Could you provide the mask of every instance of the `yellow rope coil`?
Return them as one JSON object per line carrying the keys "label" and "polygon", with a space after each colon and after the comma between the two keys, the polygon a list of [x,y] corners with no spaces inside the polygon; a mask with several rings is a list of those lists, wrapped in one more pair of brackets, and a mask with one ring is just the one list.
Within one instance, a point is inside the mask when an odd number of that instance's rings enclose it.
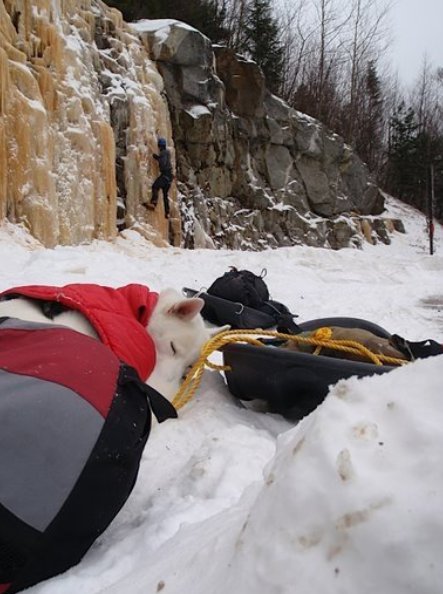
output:
{"label": "yellow rope coil", "polygon": [[209,361],[210,355],[230,343],[244,343],[256,346],[265,346],[255,336],[276,338],[314,346],[318,349],[325,348],[332,349],[357,355],[364,356],[377,366],[385,363],[395,365],[403,365],[408,361],[373,353],[361,344],[355,341],[341,340],[332,340],[328,337],[332,334],[329,328],[320,328],[312,338],[303,337],[298,335],[286,334],[274,331],[260,330],[230,330],[217,334],[203,345],[199,358],[190,370],[173,399],[172,403],[176,409],[182,408],[194,395],[200,383],[205,367],[215,370],[228,371],[229,367],[215,364]]}
{"label": "yellow rope coil", "polygon": [[314,333],[313,337],[314,339],[323,340],[330,340],[332,337],[332,329],[329,327],[322,327],[318,329]]}
{"label": "yellow rope coil", "polygon": [[[317,329],[313,335],[314,340],[315,339],[322,340],[330,340],[332,337],[332,329],[328,327],[323,327],[318,329]],[[313,354],[316,355],[320,354],[321,350],[323,347],[321,345],[317,345],[316,349],[314,350]]]}

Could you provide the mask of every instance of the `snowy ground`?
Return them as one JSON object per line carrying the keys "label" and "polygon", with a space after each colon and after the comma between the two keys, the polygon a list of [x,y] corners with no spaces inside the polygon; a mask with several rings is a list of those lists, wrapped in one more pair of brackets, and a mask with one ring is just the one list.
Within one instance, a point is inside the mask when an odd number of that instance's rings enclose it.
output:
{"label": "snowy ground", "polygon": [[[138,482],[125,507],[79,565],[62,575],[30,589],[28,594],[148,594],[163,591],[169,594],[224,594],[403,593],[438,594],[443,582],[443,472],[441,462],[443,447],[443,356],[414,363],[383,376],[339,382],[319,408],[296,426],[277,415],[260,414],[240,407],[229,394],[219,373],[207,371],[196,398],[181,411],[179,419],[154,427],[143,457]],[[328,316],[353,316],[367,319],[412,340],[433,338],[443,343],[443,228],[437,225],[435,255],[429,256],[424,218],[404,206],[392,205],[390,211],[405,220],[407,235],[396,234],[392,246],[367,246],[362,250],[330,251],[299,246],[257,253],[199,250],[155,249],[134,233],[126,232],[113,243],[96,242],[87,246],[43,249],[16,226],[0,225],[0,290],[21,284],[64,284],[72,282],[95,282],[116,286],[137,281],[157,290],[170,286],[205,288],[232,265],[259,273],[265,266],[271,295],[299,314],[299,321]]]}

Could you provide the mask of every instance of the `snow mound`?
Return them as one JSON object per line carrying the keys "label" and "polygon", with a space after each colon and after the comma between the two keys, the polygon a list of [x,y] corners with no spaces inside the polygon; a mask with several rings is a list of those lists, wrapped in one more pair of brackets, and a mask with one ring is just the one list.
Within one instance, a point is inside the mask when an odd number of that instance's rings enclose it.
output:
{"label": "snow mound", "polygon": [[276,454],[268,464],[261,481],[250,486],[238,503],[197,525],[184,527],[149,560],[149,568],[141,568],[105,592],[112,594],[124,591],[141,594],[159,586],[169,593],[218,594],[271,594],[358,592],[368,594],[378,591],[393,594],[412,592],[435,594],[439,589],[443,575],[440,546],[443,539],[442,479],[440,453],[443,449],[441,382],[443,374],[443,355],[412,364],[386,375],[340,381],[319,408],[297,426],[279,436]]}

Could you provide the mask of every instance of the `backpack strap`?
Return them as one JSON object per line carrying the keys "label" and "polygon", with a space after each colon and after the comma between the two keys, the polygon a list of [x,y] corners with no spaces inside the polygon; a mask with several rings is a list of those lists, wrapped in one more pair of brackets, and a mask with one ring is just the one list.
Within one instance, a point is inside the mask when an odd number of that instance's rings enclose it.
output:
{"label": "backpack strap", "polygon": [[156,390],[150,386],[142,382],[135,369],[129,366],[125,365],[125,372],[123,375],[123,383],[134,383],[146,396],[151,409],[157,420],[160,423],[170,418],[177,418],[178,416],[176,409],[167,399]]}
{"label": "backpack strap", "polygon": [[291,315],[282,316],[282,315],[280,319],[277,323],[277,331],[281,333],[292,334],[299,334],[302,330],[293,320]]}
{"label": "backpack strap", "polygon": [[425,341],[413,342],[409,341],[395,334],[391,336],[390,342],[412,362],[418,358],[425,358],[438,355],[443,354],[443,345],[431,339],[423,340]]}
{"label": "backpack strap", "polygon": [[301,328],[294,322],[294,318],[299,316],[296,314],[292,314],[288,308],[282,303],[272,300],[267,300],[259,310],[272,316],[278,331],[282,333],[293,334],[297,334],[301,332]]}

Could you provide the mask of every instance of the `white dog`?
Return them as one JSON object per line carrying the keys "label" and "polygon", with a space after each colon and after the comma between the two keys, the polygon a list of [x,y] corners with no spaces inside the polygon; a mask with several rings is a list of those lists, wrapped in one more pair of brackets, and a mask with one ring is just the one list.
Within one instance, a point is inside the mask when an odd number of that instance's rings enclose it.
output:
{"label": "white dog", "polygon": [[203,298],[182,298],[174,289],[168,289],[160,292],[158,303],[154,309],[148,324],[148,331],[154,340],[157,357],[157,361],[153,372],[146,382],[166,397],[170,401],[179,388],[180,382],[187,370],[198,358],[202,347],[210,337],[230,327],[228,326],[212,329],[206,327],[200,312],[204,305]]}
{"label": "white dog", "polygon": [[[179,387],[181,381],[187,370],[197,359],[203,345],[211,336],[225,329],[221,328],[210,329],[206,327],[200,313],[205,302],[200,298],[182,298],[179,293],[172,289],[167,289],[159,293],[158,301],[152,313],[147,326],[147,330],[154,342],[156,351],[156,364],[146,383],[154,388],[169,400],[173,398]],[[30,299],[20,297],[0,302],[0,316],[12,317],[34,322],[66,326],[94,338],[98,339],[98,335],[87,319],[80,312],[72,310],[64,311],[52,319],[46,317],[37,303]]]}

